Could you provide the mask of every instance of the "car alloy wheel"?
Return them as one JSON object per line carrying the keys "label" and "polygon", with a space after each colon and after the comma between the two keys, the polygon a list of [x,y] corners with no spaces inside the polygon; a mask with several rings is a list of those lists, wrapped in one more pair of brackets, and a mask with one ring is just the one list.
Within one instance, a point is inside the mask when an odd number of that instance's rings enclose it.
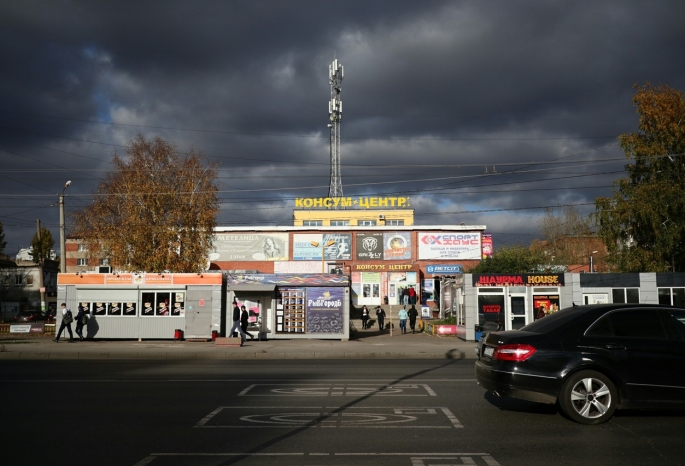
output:
{"label": "car alloy wheel", "polygon": [[572,375],[563,385],[559,400],[560,407],[567,416],[578,423],[592,425],[606,422],[614,413],[617,401],[616,388],[609,378],[599,372],[591,371],[581,371]]}

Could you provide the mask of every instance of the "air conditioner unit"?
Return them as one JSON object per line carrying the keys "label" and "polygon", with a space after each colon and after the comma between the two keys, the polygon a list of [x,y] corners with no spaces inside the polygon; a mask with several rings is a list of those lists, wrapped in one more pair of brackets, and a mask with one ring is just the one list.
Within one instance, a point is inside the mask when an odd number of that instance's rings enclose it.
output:
{"label": "air conditioner unit", "polygon": [[111,273],[111,266],[99,266],[98,269],[97,273]]}
{"label": "air conditioner unit", "polygon": [[380,214],[378,218],[381,220],[384,220],[385,219],[385,215]]}

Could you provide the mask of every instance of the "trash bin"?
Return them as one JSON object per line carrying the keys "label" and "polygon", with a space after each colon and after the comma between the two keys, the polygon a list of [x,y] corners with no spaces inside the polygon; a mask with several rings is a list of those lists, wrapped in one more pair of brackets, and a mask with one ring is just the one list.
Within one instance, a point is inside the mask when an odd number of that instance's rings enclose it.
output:
{"label": "trash bin", "polygon": [[218,331],[213,329],[211,335],[212,341],[216,341],[218,335]]}
{"label": "trash bin", "polygon": [[174,340],[181,340],[183,336],[183,331],[180,329],[175,329],[174,336]]}

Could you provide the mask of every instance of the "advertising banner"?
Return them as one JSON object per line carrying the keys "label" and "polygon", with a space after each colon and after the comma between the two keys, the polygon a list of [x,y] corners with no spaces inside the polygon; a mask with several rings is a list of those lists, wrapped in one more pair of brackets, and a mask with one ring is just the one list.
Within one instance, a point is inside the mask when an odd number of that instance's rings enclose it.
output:
{"label": "advertising banner", "polygon": [[322,260],[322,250],[324,255],[324,260],[351,260],[351,234],[344,234],[332,233],[328,234],[293,234],[293,261]]}
{"label": "advertising banner", "polygon": [[356,252],[357,260],[380,260],[383,256],[383,233],[356,233]]}
{"label": "advertising banner", "polygon": [[323,240],[321,234],[293,234],[293,261],[322,261],[322,250]]}
{"label": "advertising banner", "polygon": [[428,233],[418,233],[419,253],[419,259],[424,260],[436,259],[447,260],[479,260],[481,257],[481,238],[480,233],[448,232],[428,232]]}
{"label": "advertising banner", "polygon": [[383,233],[384,255],[384,260],[404,260],[411,259],[411,236],[409,232]]}
{"label": "advertising banner", "polygon": [[426,273],[434,275],[442,275],[459,274],[463,273],[463,266],[460,264],[435,264],[426,266]]}
{"label": "advertising banner", "polygon": [[564,286],[564,274],[472,274],[472,283],[474,287],[484,287],[489,286],[493,287],[514,286]]}
{"label": "advertising banner", "polygon": [[306,305],[307,333],[343,333],[343,288],[323,288],[307,288],[306,293]]}
{"label": "advertising banner", "polygon": [[492,256],[493,252],[493,244],[492,235],[490,234],[484,234],[482,238],[482,258],[485,259]]}
{"label": "advertising banner", "polygon": [[288,260],[289,240],[287,233],[271,233],[267,234],[249,233],[221,233],[215,235],[214,242],[214,251],[210,254],[209,261],[281,261]]}

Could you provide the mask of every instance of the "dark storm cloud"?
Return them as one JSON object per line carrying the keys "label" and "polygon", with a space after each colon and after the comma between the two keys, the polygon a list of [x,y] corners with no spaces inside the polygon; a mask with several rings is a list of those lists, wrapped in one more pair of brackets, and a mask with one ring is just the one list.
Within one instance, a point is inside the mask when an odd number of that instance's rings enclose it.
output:
{"label": "dark storm cloud", "polygon": [[107,169],[113,152],[124,153],[126,143],[137,134],[165,137],[184,151],[196,148],[220,166],[223,205],[220,224],[289,225],[294,197],[324,197],[328,191],[327,67],[335,54],[344,66],[342,134],[343,186],[346,195],[410,194],[419,224],[485,224],[495,235],[495,242],[528,242],[536,233],[541,207],[570,204],[589,214],[594,197],[606,194],[625,163],[614,139],[620,133],[635,130],[637,119],[630,101],[634,83],[661,82],[685,90],[683,53],[685,5],[681,2],[614,2],[280,1],[227,2],[19,2],[0,4],[0,41],[12,45],[0,48],[0,197],[0,212],[11,252],[28,245],[38,216],[58,235],[55,195],[72,178],[67,207],[82,207]]}

